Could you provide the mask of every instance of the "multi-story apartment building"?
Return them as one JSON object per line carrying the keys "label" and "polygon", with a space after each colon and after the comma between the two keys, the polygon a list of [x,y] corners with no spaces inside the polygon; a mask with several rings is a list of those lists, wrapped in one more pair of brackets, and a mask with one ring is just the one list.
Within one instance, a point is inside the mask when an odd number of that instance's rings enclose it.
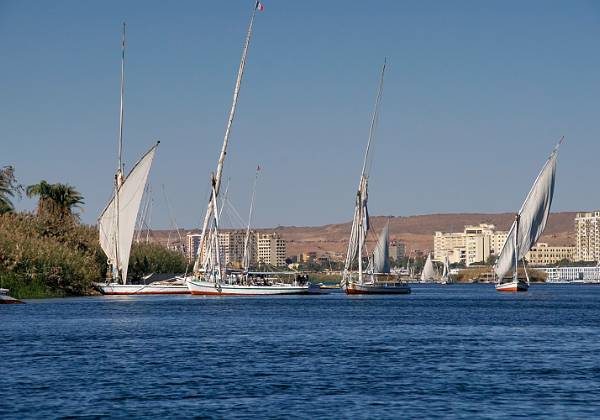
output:
{"label": "multi-story apartment building", "polygon": [[575,220],[576,249],[575,256],[576,261],[600,261],[600,211],[595,211],[593,212],[577,213]]}
{"label": "multi-story apartment building", "polygon": [[200,242],[201,234],[196,234],[188,233],[186,237],[187,241],[186,253],[187,253],[188,262],[192,262],[196,259]]}
{"label": "multi-story apartment building", "polygon": [[[241,268],[243,265],[246,231],[244,230],[236,230],[232,231],[221,231],[219,234],[219,245],[223,261],[227,267]],[[257,238],[255,232],[251,231],[248,240],[249,265],[252,266],[256,264],[256,248]]]}
{"label": "multi-story apartment building", "polygon": [[392,240],[391,242],[390,240],[389,251],[389,255],[391,259],[397,260],[405,256],[406,250],[406,244],[402,242],[394,240]]}
{"label": "multi-story apartment building", "polygon": [[532,247],[525,257],[528,263],[534,265],[546,265],[555,264],[562,260],[568,260],[573,261],[577,247],[571,246],[550,246],[546,243],[538,243]]}
{"label": "multi-story apartment building", "polygon": [[443,262],[447,255],[451,263],[463,263],[468,266],[477,263],[484,262],[492,255],[498,255],[502,248],[507,237],[508,233],[504,231],[496,231],[494,225],[490,224],[467,225],[462,232],[447,233],[441,232],[435,232],[434,239],[434,253],[433,257],[435,261]]}
{"label": "multi-story apartment building", "polygon": [[287,249],[286,246],[286,241],[281,238],[279,234],[275,233],[256,233],[257,255],[257,264],[265,264],[275,266],[285,266],[286,254]]}
{"label": "multi-story apartment building", "polygon": [[[231,231],[223,231],[219,232],[219,248],[221,261],[228,267],[239,268],[243,267],[243,262],[246,230],[233,230]],[[188,249],[188,257],[189,261],[194,261],[198,252],[201,234],[187,234]],[[251,231],[249,236],[248,245],[249,262],[250,266],[256,265],[257,259],[257,232]],[[201,255],[203,257],[206,250],[207,243],[203,243]]]}

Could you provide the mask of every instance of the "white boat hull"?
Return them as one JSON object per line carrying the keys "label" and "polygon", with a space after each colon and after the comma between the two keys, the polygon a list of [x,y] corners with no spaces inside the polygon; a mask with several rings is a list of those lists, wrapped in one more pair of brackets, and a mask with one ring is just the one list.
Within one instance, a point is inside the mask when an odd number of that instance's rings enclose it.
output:
{"label": "white boat hull", "polygon": [[407,294],[411,293],[411,289],[409,285],[404,283],[370,283],[358,284],[352,283],[344,287],[345,292],[349,295],[360,294]]}
{"label": "white boat hull", "polygon": [[496,290],[500,292],[524,292],[528,290],[529,286],[527,282],[521,280],[515,281],[514,280],[509,282],[495,285]]}
{"label": "white boat hull", "polygon": [[22,301],[12,297],[7,294],[0,294],[0,304],[21,304],[25,302],[22,302]]}
{"label": "white boat hull", "polygon": [[320,286],[311,284],[299,286],[294,285],[280,284],[270,286],[252,285],[243,285],[225,284],[217,285],[213,282],[209,282],[196,279],[187,279],[187,287],[192,295],[227,296],[246,296],[283,295],[322,294]]}
{"label": "white boat hull", "polygon": [[183,294],[190,294],[188,287],[184,283],[174,284],[155,284],[142,285],[126,284],[126,285],[114,283],[106,284],[97,283],[96,286],[102,294],[107,295],[160,295]]}

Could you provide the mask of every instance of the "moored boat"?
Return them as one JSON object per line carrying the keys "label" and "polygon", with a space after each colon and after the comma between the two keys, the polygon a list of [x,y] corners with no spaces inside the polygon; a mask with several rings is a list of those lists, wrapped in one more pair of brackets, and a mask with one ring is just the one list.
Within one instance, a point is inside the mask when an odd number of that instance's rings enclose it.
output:
{"label": "moored boat", "polygon": [[178,282],[156,282],[148,284],[133,284],[111,283],[107,284],[97,283],[96,286],[104,295],[152,295],[187,294],[191,294],[185,282],[180,281]]}
{"label": "moored boat", "polygon": [[[494,267],[494,272],[498,279],[496,290],[500,292],[523,292],[529,289],[529,277],[524,259],[526,254],[537,241],[543,232],[545,228],[550,211],[554,190],[557,156],[559,147],[565,137],[563,137],[554,148],[535,181],[515,219],[510,229],[506,240]],[[518,261],[522,261],[525,280],[518,277]],[[512,277],[505,276],[512,271]]]}
{"label": "moored boat", "polygon": [[20,304],[24,303],[24,302],[9,295],[9,289],[0,288],[0,304]]}
{"label": "moored boat", "polygon": [[278,295],[289,295],[318,294],[322,293],[319,285],[308,283],[303,284],[278,282],[275,278],[273,281],[266,281],[261,284],[257,282],[238,283],[225,281],[218,283],[210,281],[201,280],[197,278],[188,278],[187,284],[191,294],[196,295],[221,296],[255,296]]}
{"label": "moored boat", "polygon": [[[375,126],[377,121],[382,94],[386,63],[384,62],[381,72],[380,80],[369,132],[369,137],[365,153],[355,204],[355,209],[341,284],[340,285],[347,295],[360,294],[407,294],[411,292],[410,286],[400,281],[400,275],[391,275],[389,256],[389,224],[385,225],[379,236],[373,253],[366,252],[366,244],[367,235],[371,231],[367,205],[368,197],[368,171],[369,153],[373,139]],[[365,252],[369,261],[367,268],[363,270],[363,256]]]}
{"label": "moored boat", "polygon": [[124,178],[124,166],[122,157],[123,141],[124,97],[125,26],[123,23],[121,67],[120,118],[118,141],[118,165],[114,180],[114,189],[113,196],[100,216],[98,221],[99,241],[102,249],[107,256],[110,273],[110,278],[104,283],[97,283],[96,286],[102,294],[161,294],[170,293],[174,290],[183,290],[183,286],[171,287],[127,284],[128,267],[135,226],[143,194],[154,156],[158,146],[158,142],[134,165],[128,175]]}
{"label": "moored boat", "polygon": [[251,272],[248,269],[249,260],[248,247],[249,228],[254,197],[253,193],[244,248],[244,271],[234,272],[225,267],[219,244],[220,214],[219,207],[222,174],[230,135],[242,82],[250,41],[252,36],[254,19],[257,10],[262,10],[260,3],[256,2],[252,12],[245,41],[233,95],[232,104],[228,118],[216,172],[211,177],[211,194],[205,215],[200,237],[197,256],[194,266],[194,274],[186,279],[186,283],[191,294],[198,295],[241,296],[274,295],[307,294],[320,291],[320,287],[306,282],[300,284],[294,276],[293,282],[284,280],[298,274],[294,272],[271,273]]}

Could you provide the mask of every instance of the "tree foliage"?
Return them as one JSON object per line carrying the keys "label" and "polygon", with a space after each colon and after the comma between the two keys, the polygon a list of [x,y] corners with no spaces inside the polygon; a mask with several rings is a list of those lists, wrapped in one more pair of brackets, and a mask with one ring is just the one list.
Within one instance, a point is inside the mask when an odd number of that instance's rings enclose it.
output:
{"label": "tree foliage", "polygon": [[51,184],[44,180],[37,184],[31,185],[26,188],[26,193],[28,197],[39,197],[37,212],[38,216],[55,221],[59,223],[78,221],[80,215],[76,212],[81,210],[84,203],[84,197],[73,187],[68,184],[57,183]]}
{"label": "tree foliage", "polygon": [[11,199],[15,197],[15,195],[20,196],[22,187],[17,182],[14,172],[14,168],[11,166],[5,166],[0,169],[0,214],[14,211],[14,206]]}

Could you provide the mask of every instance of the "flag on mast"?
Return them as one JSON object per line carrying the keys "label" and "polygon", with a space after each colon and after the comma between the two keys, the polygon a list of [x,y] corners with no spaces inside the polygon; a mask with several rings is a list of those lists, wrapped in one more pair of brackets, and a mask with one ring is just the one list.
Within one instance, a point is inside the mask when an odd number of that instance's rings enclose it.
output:
{"label": "flag on mast", "polygon": [[264,11],[264,7],[262,3],[259,1],[257,1],[256,4],[256,9],[261,12]]}

